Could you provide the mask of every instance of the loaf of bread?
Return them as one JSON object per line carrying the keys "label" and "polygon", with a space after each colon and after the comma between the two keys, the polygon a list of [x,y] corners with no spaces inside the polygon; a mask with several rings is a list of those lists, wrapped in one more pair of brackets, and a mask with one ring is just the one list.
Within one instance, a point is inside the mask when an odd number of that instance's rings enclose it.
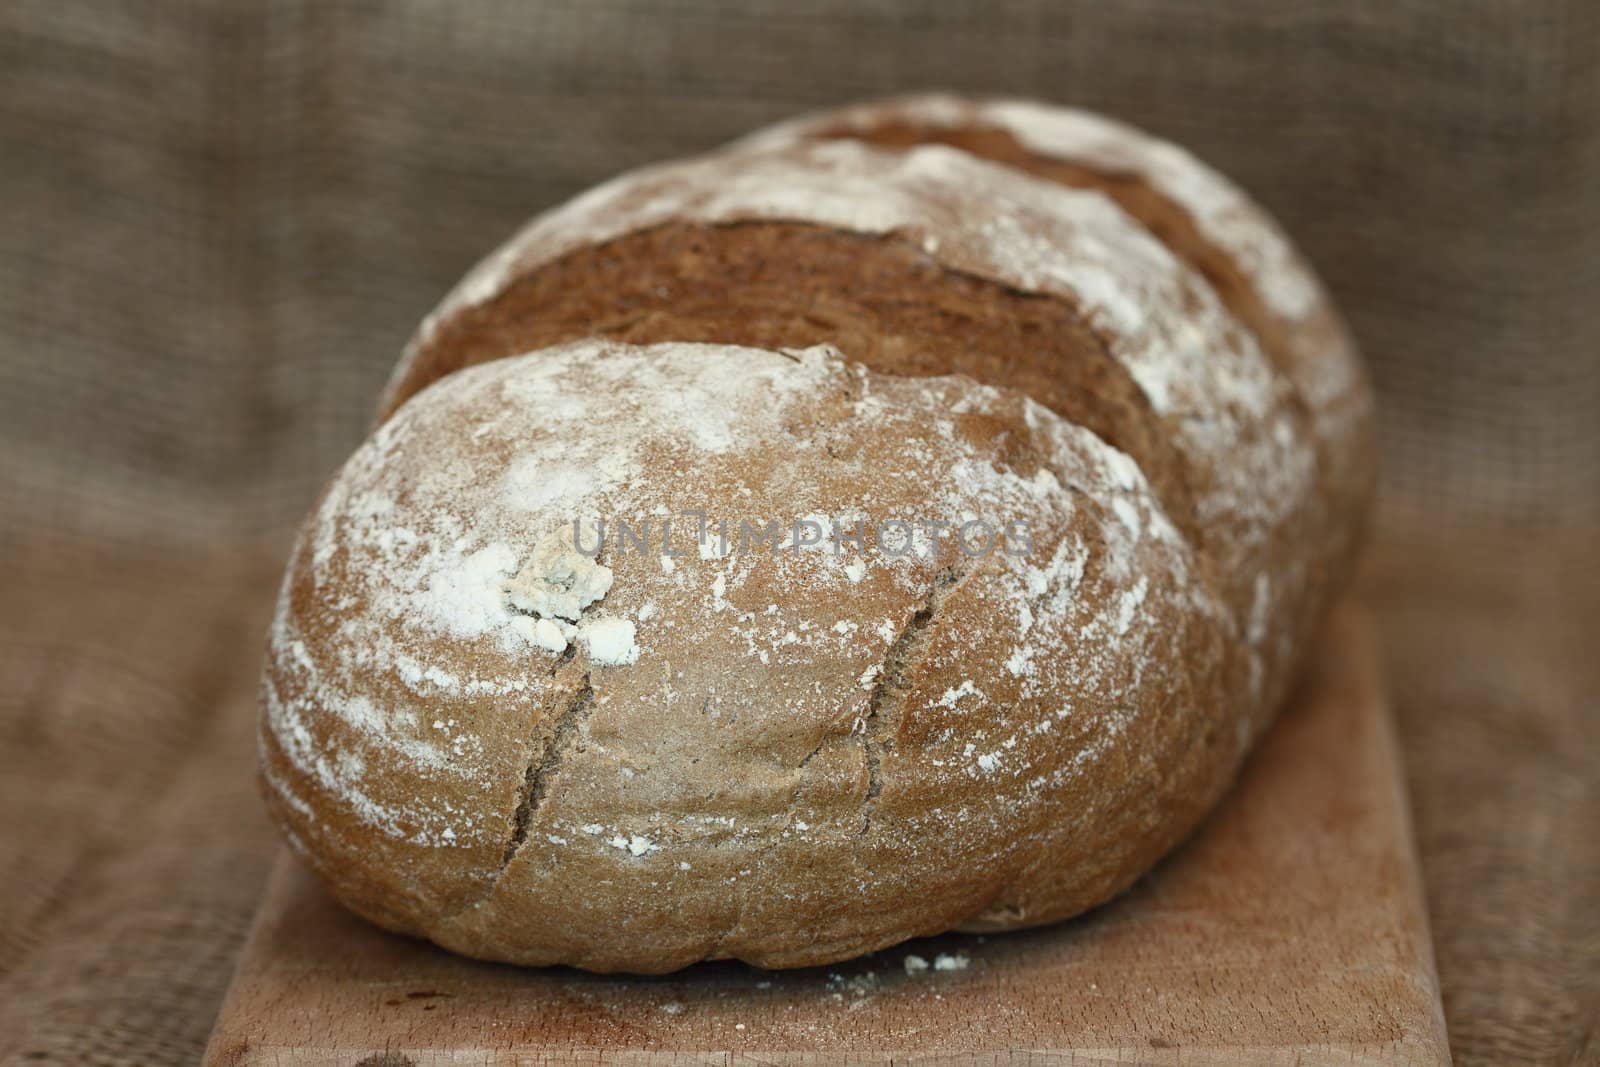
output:
{"label": "loaf of bread", "polygon": [[920,98],[849,109],[779,127],[714,155],[630,173],[544,215],[473,271],[426,321],[384,391],[377,428],[332,482],[296,544],[269,639],[261,735],[264,792],[290,843],[347,906],[385,926],[487,959],[650,973],[726,957],[775,968],[821,964],[951,928],[994,931],[1059,920],[1111,898],[1184,837],[1216,802],[1282,699],[1353,554],[1371,482],[1370,396],[1350,342],[1314,278],[1260,209],[1185,153],[1105,120],[1041,106]]}

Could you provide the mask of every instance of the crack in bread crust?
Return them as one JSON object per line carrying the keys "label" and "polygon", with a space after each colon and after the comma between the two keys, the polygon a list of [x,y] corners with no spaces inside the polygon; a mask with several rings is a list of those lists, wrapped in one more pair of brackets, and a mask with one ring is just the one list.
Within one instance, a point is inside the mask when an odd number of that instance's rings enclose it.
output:
{"label": "crack in bread crust", "polygon": [[445,923],[483,904],[493,896],[507,870],[520,852],[528,837],[530,828],[547,794],[550,783],[562,766],[580,733],[582,725],[595,703],[590,671],[585,669],[580,687],[557,702],[558,711],[548,739],[542,747],[536,747],[527,765],[515,808],[509,818],[510,832],[498,866],[490,875],[485,887],[469,899],[439,916],[439,922]]}
{"label": "crack in bread crust", "polygon": [[580,725],[593,703],[594,691],[586,671],[583,685],[576,693],[565,701],[550,738],[538,760],[530,762],[525,777],[525,785],[512,818],[513,830],[497,873],[502,873],[511,862],[526,839],[533,816],[538,810],[553,778],[577,735]]}
{"label": "crack in bread crust", "polygon": [[967,577],[970,568],[950,568],[939,573],[920,605],[886,650],[875,677],[861,722],[862,745],[868,771],[869,785],[862,802],[862,837],[871,832],[873,803],[882,793],[881,753],[894,747],[894,734],[900,723],[910,674],[917,668],[926,652],[928,631],[936,625],[941,607]]}

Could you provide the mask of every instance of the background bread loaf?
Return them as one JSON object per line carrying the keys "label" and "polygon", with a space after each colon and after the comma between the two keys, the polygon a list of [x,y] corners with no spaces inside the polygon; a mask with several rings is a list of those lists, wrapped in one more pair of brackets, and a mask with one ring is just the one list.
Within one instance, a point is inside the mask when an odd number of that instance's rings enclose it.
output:
{"label": "background bread loaf", "polygon": [[[1281,661],[1314,627],[1329,593],[1317,586],[1344,581],[1352,565],[1376,477],[1372,389],[1350,336],[1318,279],[1271,217],[1234,184],[1181,148],[1097,113],[1021,100],[976,100],[944,94],[927,94],[861,104],[798,118],[752,135],[743,144],[771,147],[801,142],[848,139],[891,148],[942,143],[1060,184],[1101,192],[1138,221],[1176,256],[1200,272],[1293,388],[1294,403],[1304,410],[1318,454],[1318,487],[1308,519],[1324,549],[1311,554],[1308,595],[1299,598],[1306,610],[1271,659]],[[1269,691],[1269,706],[1282,698],[1282,671]]]}
{"label": "background bread loaf", "polygon": [[[1081,114],[933,99],[874,106],[784,127],[720,154],[625,175],[540,218],[471,273],[424,324],[384,392],[378,430],[333,484],[296,551],[270,644],[262,735],[268,798],[291,839],[347,903],[382,923],[487,958],[649,972],[728,955],[775,967],[821,963],[948,927],[1007,928],[1070,916],[1119,891],[1190,830],[1220,794],[1285,692],[1316,622],[1348,567],[1370,480],[1370,403],[1354,353],[1317,284],[1258,210],[1178,150]],[[969,560],[945,537],[908,562],[878,554],[697,552],[682,561],[610,547],[593,563],[564,557],[558,540],[574,518],[670,516],[691,507],[737,519],[977,517],[1030,530],[1030,551]]]}

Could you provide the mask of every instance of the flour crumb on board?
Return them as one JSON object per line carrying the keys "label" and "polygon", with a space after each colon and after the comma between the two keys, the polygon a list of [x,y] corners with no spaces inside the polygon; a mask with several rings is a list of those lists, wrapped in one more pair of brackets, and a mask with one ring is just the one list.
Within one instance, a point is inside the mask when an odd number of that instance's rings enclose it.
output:
{"label": "flour crumb on board", "polygon": [[830,973],[827,978],[827,986],[834,1000],[843,1003],[848,998],[847,1009],[853,1011],[858,1010],[870,1002],[882,988],[882,983],[875,971],[866,971],[855,975],[847,976],[841,973]]}
{"label": "flour crumb on board", "polygon": [[919,954],[909,954],[904,957],[902,963],[905,974],[909,976],[917,976],[935,972],[947,973],[968,970],[971,960],[967,953],[959,951],[953,953],[943,952],[939,953],[931,960]]}

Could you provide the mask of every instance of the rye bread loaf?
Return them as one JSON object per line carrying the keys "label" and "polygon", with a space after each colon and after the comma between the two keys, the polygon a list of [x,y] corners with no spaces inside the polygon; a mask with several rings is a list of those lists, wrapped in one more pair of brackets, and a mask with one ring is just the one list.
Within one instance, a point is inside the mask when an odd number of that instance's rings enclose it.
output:
{"label": "rye bread loaf", "polygon": [[[1064,918],[1116,894],[1187,833],[1220,796],[1280,699],[1352,551],[1370,468],[1369,400],[1355,355],[1314,280],[1288,252],[1271,268],[1204,234],[1200,216],[1107,188],[1159,184],[1129,164],[1098,183],[1048,173],[1048,152],[1004,154],[957,133],[1004,126],[946,100],[924,119],[909,102],[798,124],[720,154],[625,175],[540,218],[469,275],[418,332],[384,394],[378,429],[334,481],[297,544],[270,639],[261,736],[267,799],[291,842],[347,904],[383,925],[488,959],[652,972],[728,956],[771,967],[824,963],[946,928],[1005,929]],[[977,554],[954,527],[965,521],[1003,535]],[[689,512],[705,513],[733,541],[683,530]],[[902,545],[875,542],[886,523],[916,529]],[[1233,192],[1242,226],[1271,226]],[[1155,150],[1130,132],[1123,160]]]}

